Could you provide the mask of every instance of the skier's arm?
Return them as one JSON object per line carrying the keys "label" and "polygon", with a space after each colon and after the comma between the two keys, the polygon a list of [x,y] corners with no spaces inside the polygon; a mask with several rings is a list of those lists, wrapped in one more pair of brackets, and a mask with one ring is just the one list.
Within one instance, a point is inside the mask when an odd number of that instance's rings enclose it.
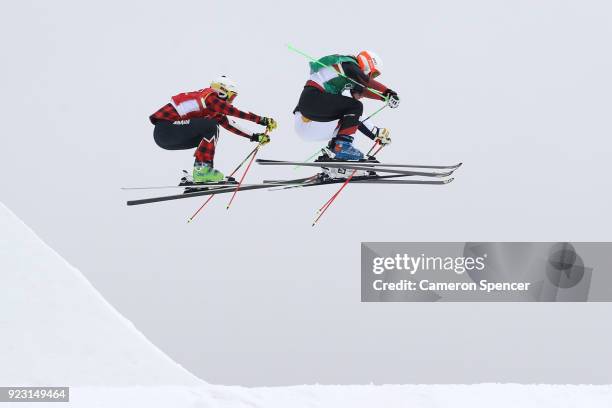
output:
{"label": "skier's arm", "polygon": [[358,130],[369,138],[373,140],[382,145],[386,145],[391,143],[390,133],[389,129],[384,128],[380,128],[374,125],[368,120],[360,123]]}
{"label": "skier's arm", "polygon": [[[383,94],[385,94],[390,90],[386,86],[378,82],[373,79],[369,79],[368,82],[367,86]],[[363,96],[367,98],[380,100],[384,100],[384,97],[381,96],[372,92],[367,89],[366,88],[362,94],[362,96]]]}
{"label": "skier's arm", "polygon": [[218,118],[219,123],[222,127],[235,134],[246,138],[251,138],[251,134],[249,134],[240,129],[236,126],[236,121],[235,123],[232,119],[231,124],[227,116],[222,116],[219,120]]}
{"label": "skier's arm", "polygon": [[363,96],[374,99],[385,100],[388,106],[393,109],[398,107],[400,102],[399,96],[396,92],[382,84],[378,82],[373,79],[369,79],[369,87],[374,89],[382,93],[383,95],[382,97],[366,89]]}
{"label": "skier's arm", "polygon": [[367,88],[372,88],[384,94],[388,89],[386,86],[372,79],[367,75],[356,65],[352,63],[346,62],[341,65],[345,75],[358,83],[353,86],[352,92],[371,99],[384,100],[382,96],[376,94],[368,90]]}
{"label": "skier's arm", "polygon": [[358,129],[360,132],[372,140],[374,140],[377,136],[374,132],[373,130],[376,130],[376,126],[371,129],[362,122],[359,123]]}
{"label": "skier's arm", "polygon": [[219,98],[216,95],[212,94],[206,98],[206,107],[213,111],[224,115],[236,117],[242,119],[248,120],[257,124],[261,124],[263,118],[260,116],[250,112],[244,112],[236,108],[229,103]]}
{"label": "skier's arm", "polygon": [[397,95],[396,93],[384,85],[366,75],[359,67],[352,63],[346,62],[341,65],[345,75],[361,85],[355,84],[351,92],[370,99],[385,100],[385,97],[372,92],[366,88],[373,89],[388,97],[390,95]]}
{"label": "skier's arm", "polygon": [[341,64],[342,70],[347,77],[358,83],[353,83],[353,91],[362,94],[367,86],[368,86],[369,78],[355,63],[345,62]]}

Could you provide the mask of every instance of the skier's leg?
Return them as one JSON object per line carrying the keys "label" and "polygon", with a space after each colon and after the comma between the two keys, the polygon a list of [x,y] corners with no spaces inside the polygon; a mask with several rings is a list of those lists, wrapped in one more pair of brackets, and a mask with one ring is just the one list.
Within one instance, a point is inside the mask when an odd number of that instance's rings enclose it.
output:
{"label": "skier's leg", "polygon": [[197,118],[199,119],[192,119],[192,126],[194,134],[201,138],[194,155],[195,157],[193,175],[194,182],[198,183],[213,182],[218,182],[224,180],[224,175],[213,167],[216,145],[219,135],[219,127],[216,121],[209,119]]}
{"label": "skier's leg", "polygon": [[356,132],[359,123],[359,119],[363,112],[363,104],[358,100],[351,97],[322,92],[315,88],[308,86],[303,89],[296,111],[303,113],[301,114],[307,118],[319,122],[328,122],[338,120],[342,122],[346,122],[346,126],[341,126],[344,130],[344,134],[350,135]]}
{"label": "skier's leg", "polygon": [[160,121],[155,125],[154,132],[154,139],[157,145],[162,148],[168,150],[183,150],[197,147],[201,139],[198,135],[194,134],[191,123],[191,121],[170,122],[168,121]]}
{"label": "skier's leg", "polygon": [[337,122],[333,121],[329,122],[319,122],[311,120],[303,116],[299,111],[294,114],[294,129],[299,137],[306,141],[327,141],[334,137],[337,132]]}
{"label": "skier's leg", "polygon": [[167,150],[182,150],[196,148],[193,175],[194,181],[199,182],[214,182],[223,180],[223,174],[213,168],[213,163],[216,143],[218,136],[218,126],[217,122],[211,119],[197,118],[189,120],[173,122],[161,121],[155,125],[154,134],[154,139],[157,145]]}
{"label": "skier's leg", "polygon": [[205,162],[209,163],[211,165],[213,164],[216,145],[219,135],[219,126],[215,120],[202,118],[191,119],[194,138],[198,139],[197,148],[194,154],[196,161]]}
{"label": "skier's leg", "polygon": [[354,135],[360,124],[359,120],[363,112],[363,104],[359,101],[350,97],[322,92],[312,87],[305,87],[296,110],[302,113],[302,115],[312,120],[325,122],[335,120],[339,120],[339,126],[338,133],[330,142],[329,147],[337,158],[343,160],[359,160],[363,158],[363,153],[352,146]]}

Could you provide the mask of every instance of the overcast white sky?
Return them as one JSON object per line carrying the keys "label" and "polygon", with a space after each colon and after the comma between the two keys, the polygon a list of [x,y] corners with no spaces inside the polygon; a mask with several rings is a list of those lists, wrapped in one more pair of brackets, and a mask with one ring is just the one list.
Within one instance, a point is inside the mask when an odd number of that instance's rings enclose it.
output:
{"label": "overcast white sky", "polygon": [[[577,382],[612,382],[610,304],[359,304],[359,250],[361,241],[528,240],[611,240],[609,164],[611,151],[612,71],[612,7],[608,1],[416,1],[342,2],[317,0],[303,3],[262,1],[254,2],[157,1],[137,2],[19,1],[5,7],[0,17],[2,144],[0,151],[0,198],[95,284],[102,294],[168,354],[208,382],[253,385],[310,383]],[[198,199],[128,209],[121,186],[173,183],[192,162],[191,152],[164,152],[154,144],[148,116],[175,93],[199,88],[221,72],[233,76],[240,84],[238,107],[278,119],[280,126],[261,158],[305,159],[319,146],[302,142],[292,131],[292,113],[307,72],[306,60],[283,47],[287,41],[315,55],[374,49],[386,64],[380,80],[398,91],[403,100],[399,109],[380,113],[378,123],[391,129],[394,142],[379,158],[388,162],[465,162],[454,184],[441,188],[350,185],[316,229],[309,227],[315,211],[334,190],[330,188],[240,194],[229,213],[221,196],[190,226],[184,221],[202,202]],[[254,145],[223,131],[216,162],[227,173]],[[308,175],[313,171],[254,167],[248,181]]]}

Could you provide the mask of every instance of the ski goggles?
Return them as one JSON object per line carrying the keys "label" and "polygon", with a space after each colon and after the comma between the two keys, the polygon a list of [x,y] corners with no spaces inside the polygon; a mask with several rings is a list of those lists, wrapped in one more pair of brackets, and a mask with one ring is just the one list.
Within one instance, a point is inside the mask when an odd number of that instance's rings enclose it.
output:
{"label": "ski goggles", "polygon": [[227,101],[231,103],[236,98],[237,94],[236,92],[232,91],[227,91]]}
{"label": "ski goggles", "polygon": [[237,92],[228,89],[224,87],[220,87],[222,88],[214,88],[212,89],[217,89],[217,92],[219,96],[223,99],[225,99],[231,102],[237,96]]}

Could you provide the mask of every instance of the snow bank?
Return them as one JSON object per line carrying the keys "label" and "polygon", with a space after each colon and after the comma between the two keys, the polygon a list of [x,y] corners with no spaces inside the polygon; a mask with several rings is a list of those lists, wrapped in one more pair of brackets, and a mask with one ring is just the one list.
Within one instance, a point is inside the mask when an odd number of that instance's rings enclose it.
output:
{"label": "snow bank", "polygon": [[[612,386],[515,385],[484,384],[480,385],[449,385],[317,386],[303,386],[268,388],[250,388],[218,386],[180,387],[80,388],[71,390],[71,407],[104,408],[132,408],[136,407],[159,408],[165,407],[182,408],[406,408],[560,408],[566,407],[607,408],[612,407]],[[42,408],[40,402],[32,408]]]}
{"label": "snow bank", "polygon": [[[303,386],[279,388],[264,388],[248,390],[234,390],[233,395],[241,395],[241,399],[235,398],[236,404],[229,402],[218,405],[227,408],[248,406],[278,408],[284,407],[299,408],[315,407],[320,408],[337,408],[341,407],[360,408],[452,408],[552,408],[569,407],[608,408],[612,406],[612,386],[583,386],[492,384],[480,385],[400,385],[324,386]],[[209,390],[210,397],[217,398],[231,389]]]}
{"label": "snow bank", "polygon": [[[268,388],[247,388],[209,385],[196,378],[155,347],[127,320],[108,304],[82,275],[45,244],[0,202],[0,270],[2,281],[0,292],[0,386],[15,385],[71,386],[70,403],[71,408],[133,408],[137,407],[158,408],[349,408],[451,408],[548,408],[571,407],[612,408],[612,386],[493,385],[467,385],[303,386]],[[22,408],[56,407],[58,403],[19,403]]]}
{"label": "snow bank", "polygon": [[203,383],[172,360],[152,344],[125,318],[106,302],[81,273],[50,248],[6,207],[0,202],[0,347],[2,355],[0,359],[0,385],[11,385],[74,385],[198,385]]}

